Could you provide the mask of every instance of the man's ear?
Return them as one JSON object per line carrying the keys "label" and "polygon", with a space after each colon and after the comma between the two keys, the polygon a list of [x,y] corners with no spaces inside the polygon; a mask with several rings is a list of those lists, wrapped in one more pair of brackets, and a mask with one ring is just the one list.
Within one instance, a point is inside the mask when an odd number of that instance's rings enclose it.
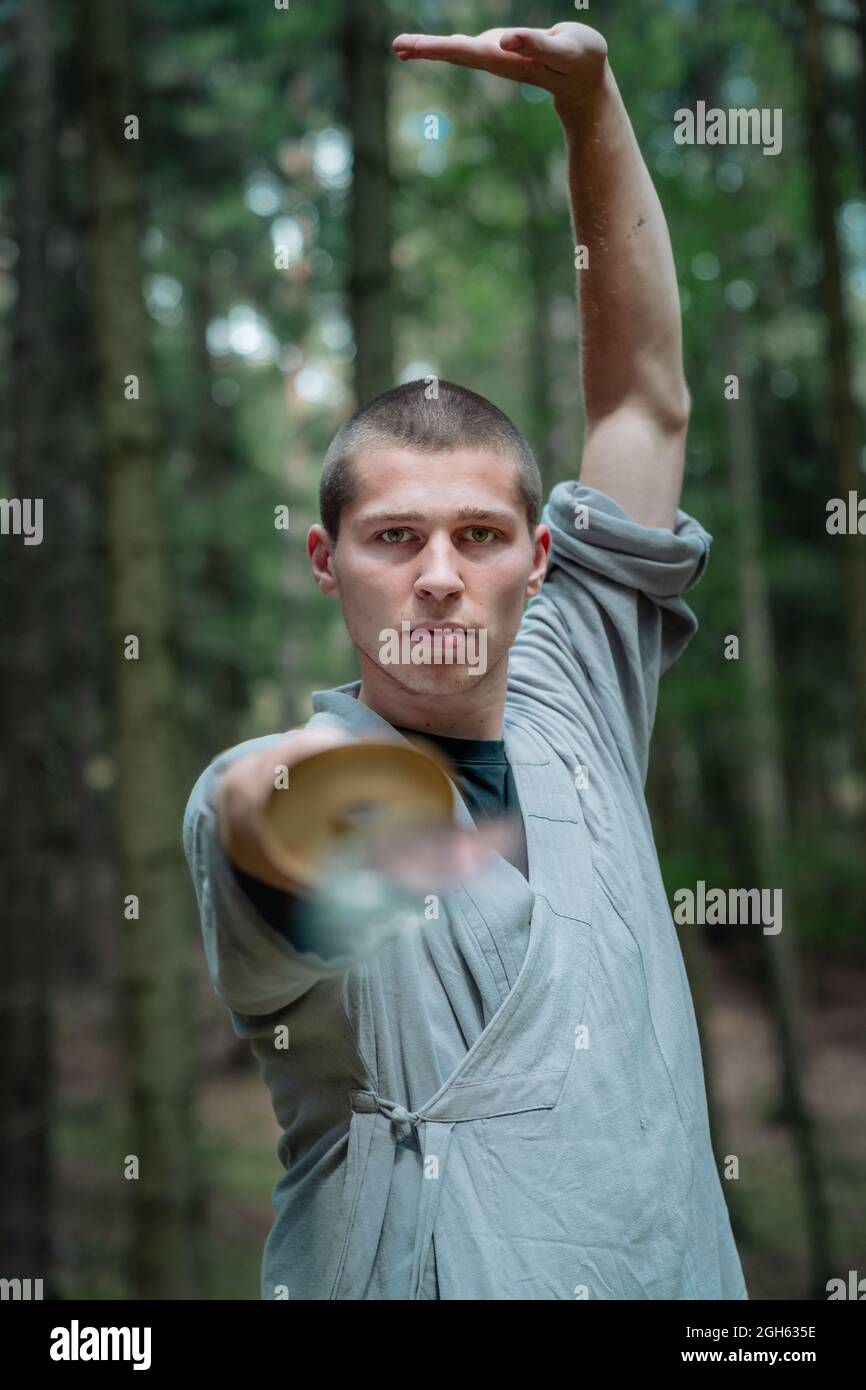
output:
{"label": "man's ear", "polygon": [[335,543],[323,526],[317,523],[310,527],[307,538],[307,549],[313,574],[320,591],[328,597],[339,597],[339,586],[333,565],[335,547]]}
{"label": "man's ear", "polygon": [[551,533],[549,527],[545,525],[538,525],[535,530],[533,566],[527,581],[526,597],[531,598],[539,593],[547,570],[551,540]]}

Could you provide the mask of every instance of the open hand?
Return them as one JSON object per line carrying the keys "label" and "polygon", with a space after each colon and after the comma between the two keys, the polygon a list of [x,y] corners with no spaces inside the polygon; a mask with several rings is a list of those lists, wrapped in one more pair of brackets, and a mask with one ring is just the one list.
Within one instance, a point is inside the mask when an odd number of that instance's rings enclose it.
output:
{"label": "open hand", "polygon": [[580,23],[562,22],[546,30],[527,28],[495,28],[474,36],[465,35],[437,36],[421,34],[402,34],[393,41],[393,49],[402,60],[423,59],[441,61],[486,71],[511,80],[544,88],[552,93],[558,107],[578,108],[595,93],[603,78],[608,51],[605,38],[594,29]]}

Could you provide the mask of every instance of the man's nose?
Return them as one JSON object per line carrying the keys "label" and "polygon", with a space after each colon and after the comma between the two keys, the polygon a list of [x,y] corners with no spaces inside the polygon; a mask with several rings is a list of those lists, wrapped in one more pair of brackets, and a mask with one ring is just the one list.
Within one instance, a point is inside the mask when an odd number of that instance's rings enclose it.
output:
{"label": "man's nose", "polygon": [[458,563],[459,557],[450,539],[435,540],[431,538],[420,554],[420,570],[414,586],[415,592],[419,597],[431,597],[440,602],[450,596],[461,593],[465,587],[459,573]]}

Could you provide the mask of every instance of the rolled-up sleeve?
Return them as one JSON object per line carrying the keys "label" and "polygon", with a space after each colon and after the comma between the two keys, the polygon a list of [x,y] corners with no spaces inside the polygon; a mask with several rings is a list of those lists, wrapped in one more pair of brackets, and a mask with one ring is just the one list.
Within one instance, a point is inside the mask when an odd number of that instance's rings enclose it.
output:
{"label": "rolled-up sleeve", "polygon": [[615,740],[623,758],[645,783],[660,676],[680,657],[697,629],[697,618],[681,596],[697,583],[705,568],[712,538],[699,522],[680,509],[673,529],[647,527],[635,522],[621,506],[599,491],[572,481],[556,485],[541,518],[551,529],[552,541],[547,573],[540,594],[529,603],[509,660],[509,692],[514,700],[535,702],[594,725],[599,735]]}

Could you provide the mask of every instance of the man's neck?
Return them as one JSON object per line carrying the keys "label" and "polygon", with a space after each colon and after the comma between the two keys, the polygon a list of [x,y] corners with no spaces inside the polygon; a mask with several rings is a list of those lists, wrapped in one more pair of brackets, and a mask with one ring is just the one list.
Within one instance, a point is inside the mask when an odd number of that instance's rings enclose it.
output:
{"label": "man's neck", "polygon": [[357,699],[395,727],[412,729],[422,733],[459,738],[497,740],[503,738],[503,718],[505,702],[505,683],[497,680],[491,671],[483,678],[486,686],[470,691],[452,695],[418,694],[406,690],[389,679],[387,683],[378,680],[376,671],[362,677]]}

